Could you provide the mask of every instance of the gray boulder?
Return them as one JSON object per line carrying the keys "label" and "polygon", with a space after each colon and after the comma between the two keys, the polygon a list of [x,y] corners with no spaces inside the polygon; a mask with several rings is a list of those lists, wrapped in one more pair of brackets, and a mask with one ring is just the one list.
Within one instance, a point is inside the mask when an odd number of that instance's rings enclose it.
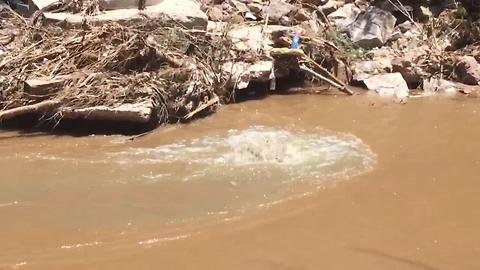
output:
{"label": "gray boulder", "polygon": [[348,27],[353,23],[355,22],[357,18],[361,11],[355,4],[347,4],[345,5],[334,12],[328,15],[327,18],[336,26],[339,31],[348,31]]}
{"label": "gray boulder", "polygon": [[459,81],[466,84],[473,85],[478,85],[480,81],[480,66],[479,64],[474,57],[470,56],[464,56],[459,59],[459,61],[456,66],[455,71]]}
{"label": "gray boulder", "polygon": [[391,13],[371,6],[365,13],[359,15],[357,19],[349,28],[349,33],[351,38],[354,43],[363,48],[368,49],[379,47],[386,43],[394,30],[396,19]]}

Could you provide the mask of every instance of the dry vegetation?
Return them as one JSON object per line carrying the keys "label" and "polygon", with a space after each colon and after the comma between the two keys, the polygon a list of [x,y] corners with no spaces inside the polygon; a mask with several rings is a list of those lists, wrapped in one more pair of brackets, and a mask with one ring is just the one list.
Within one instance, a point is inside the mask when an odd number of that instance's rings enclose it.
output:
{"label": "dry vegetation", "polygon": [[[37,13],[32,19],[26,20],[9,9],[4,9],[0,14],[3,25],[1,34],[2,46],[8,53],[3,55],[0,64],[0,82],[1,86],[0,105],[2,110],[34,104],[50,104],[38,110],[48,109],[48,113],[100,105],[115,107],[122,104],[137,103],[151,100],[160,122],[175,121],[191,118],[200,112],[207,113],[214,110],[221,97],[228,97],[229,93],[224,91],[225,80],[218,76],[222,57],[229,57],[222,48],[212,48],[211,43],[217,46],[227,46],[228,42],[214,41],[204,35],[195,35],[180,27],[163,25],[159,21],[145,20],[133,23],[127,26],[114,23],[108,23],[101,26],[93,26],[85,24],[79,29],[67,29],[52,25],[43,25],[41,13]],[[29,81],[48,81],[53,79],[54,83],[41,87],[29,85]],[[222,35],[212,39],[223,39]]]}

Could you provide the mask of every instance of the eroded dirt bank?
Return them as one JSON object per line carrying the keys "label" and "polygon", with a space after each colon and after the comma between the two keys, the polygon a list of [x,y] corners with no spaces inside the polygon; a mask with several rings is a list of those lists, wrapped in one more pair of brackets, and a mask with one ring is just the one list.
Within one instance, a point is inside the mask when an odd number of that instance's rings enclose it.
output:
{"label": "eroded dirt bank", "polygon": [[[371,97],[359,96],[353,98],[316,96],[273,96],[263,100],[247,102],[222,108],[222,112],[192,124],[159,130],[134,142],[138,145],[148,147],[176,140],[190,138],[233,128],[240,129],[255,125],[283,128],[290,124],[298,128],[317,127],[354,134],[370,146],[377,156],[377,163],[373,171],[343,182],[325,185],[311,195],[287,201],[259,211],[248,211],[229,221],[208,218],[176,226],[163,226],[143,220],[146,225],[127,232],[126,236],[115,235],[106,228],[86,237],[84,232],[62,232],[62,223],[52,224],[47,223],[49,217],[77,205],[72,196],[57,195],[44,205],[49,211],[33,212],[28,204],[0,207],[0,213],[8,222],[1,222],[0,266],[9,269],[16,266],[22,269],[149,269],[156,267],[171,269],[430,269],[478,269],[480,248],[478,181],[480,145],[475,142],[480,135],[478,107],[475,100],[462,98],[437,98],[413,99],[405,105],[382,102]],[[151,192],[144,192],[140,183],[113,189],[98,198],[104,206],[101,211],[96,208],[84,209],[71,214],[71,223],[86,224],[89,220],[81,219],[84,214],[100,220],[103,211],[121,211],[133,203],[144,209],[167,203],[159,196],[149,196],[154,193],[153,185],[148,187]],[[27,152],[27,146],[48,142],[52,153],[59,154],[71,149],[72,144],[78,145],[78,151],[104,147],[111,138],[65,138],[31,137],[1,139],[0,144],[5,151],[15,146],[20,153]],[[105,170],[81,171],[85,181],[78,181],[74,188],[83,191]],[[24,189],[35,195],[35,187],[23,186],[4,179],[2,190]],[[40,185],[49,185],[55,191],[54,179],[34,179]],[[18,163],[1,162],[2,170],[18,167]],[[30,167],[32,177],[46,167]],[[154,239],[147,245],[137,244],[136,240]],[[67,180],[71,172],[65,171],[57,178]],[[203,194],[197,186],[190,195]],[[125,245],[125,239],[132,240],[133,245]],[[14,226],[15,219],[26,221]],[[11,173],[8,177],[13,179],[20,174]],[[28,231],[36,233],[37,237],[29,237]],[[176,189],[166,192],[174,197]],[[93,201],[101,193],[92,194]],[[102,243],[99,239],[112,239]],[[143,222],[137,219],[133,225]],[[42,245],[50,246],[47,251]]]}

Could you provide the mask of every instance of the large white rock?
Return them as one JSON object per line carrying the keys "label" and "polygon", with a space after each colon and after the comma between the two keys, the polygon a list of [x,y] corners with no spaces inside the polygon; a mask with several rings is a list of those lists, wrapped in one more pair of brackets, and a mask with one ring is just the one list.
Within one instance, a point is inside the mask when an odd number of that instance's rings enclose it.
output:
{"label": "large white rock", "polygon": [[392,96],[401,99],[409,96],[409,90],[407,84],[400,73],[390,73],[388,74],[384,74],[376,75],[372,76],[364,81],[364,82],[368,89],[374,91],[382,96]]}
{"label": "large white rock", "polygon": [[52,13],[46,12],[44,14],[47,19],[55,21],[65,21],[74,24],[82,24],[85,18],[90,22],[100,24],[104,22],[114,21],[117,22],[145,19],[145,15],[151,19],[164,18],[166,22],[174,21],[188,28],[192,28],[206,30],[208,22],[208,17],[200,8],[200,4],[194,0],[161,0],[158,4],[147,6],[146,9],[141,11],[136,8],[120,9],[105,11],[98,15],[85,17],[80,14],[60,13]]}
{"label": "large white rock", "polygon": [[289,30],[291,28],[287,27],[278,25],[269,25],[265,27],[261,25],[255,26],[241,26],[233,29],[228,32],[228,34],[232,41],[234,45],[236,50],[243,51],[259,51],[261,50],[268,51],[272,48],[273,42],[271,39],[272,32],[277,31]]}
{"label": "large white rock", "polygon": [[365,13],[359,15],[356,21],[349,26],[350,37],[354,43],[363,48],[368,49],[379,47],[386,43],[392,34],[394,30],[396,19],[391,13],[371,6]]}
{"label": "large white rock", "polygon": [[248,87],[251,81],[266,81],[270,80],[273,68],[273,61],[260,61],[253,64],[248,63],[244,62],[235,62],[237,63],[227,62],[222,67],[222,72],[228,76],[230,75],[233,82],[234,82],[236,89],[244,89]]}
{"label": "large white rock", "polygon": [[353,23],[354,23],[361,11],[355,4],[351,3],[352,4],[347,4],[327,16],[328,19],[336,26],[339,31],[347,31],[349,26]]}
{"label": "large white rock", "polygon": [[431,79],[424,79],[423,82],[423,86],[424,94],[427,95],[432,95],[438,92],[450,94],[456,93],[459,89],[463,88],[461,84],[456,83],[446,80],[434,78],[429,78]]}

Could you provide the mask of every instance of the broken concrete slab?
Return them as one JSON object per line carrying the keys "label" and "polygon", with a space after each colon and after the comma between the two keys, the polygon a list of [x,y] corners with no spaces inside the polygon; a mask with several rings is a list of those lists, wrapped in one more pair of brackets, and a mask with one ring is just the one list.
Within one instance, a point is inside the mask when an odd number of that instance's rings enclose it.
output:
{"label": "broken concrete slab", "polygon": [[24,81],[24,92],[29,95],[40,96],[48,94],[52,91],[57,91],[59,87],[60,87],[68,80],[83,76],[86,74],[78,73],[74,73],[67,75],[61,75],[53,77],[41,77],[30,79]]}
{"label": "broken concrete slab", "polygon": [[180,24],[185,27],[196,29],[206,30],[208,22],[208,16],[200,9],[200,5],[195,0],[184,0],[180,1],[172,0],[164,0],[157,5],[147,6],[146,9],[141,11],[137,9],[121,9],[105,11],[98,15],[85,17],[81,14],[72,14],[64,12],[58,13],[45,12],[44,14],[46,19],[53,21],[60,22],[64,21],[71,24],[82,24],[85,19],[91,23],[96,24],[100,24],[106,22],[126,22],[134,20],[143,20],[147,17],[153,19],[163,19],[167,22],[172,22]]}
{"label": "broken concrete slab", "polygon": [[95,120],[100,121],[102,120],[118,122],[124,122],[147,123],[152,120],[153,110],[153,106],[151,101],[144,101],[146,102],[131,104],[123,104],[115,107],[101,106],[90,107],[81,109],[63,108],[61,110],[62,117],[69,119],[76,119]]}

